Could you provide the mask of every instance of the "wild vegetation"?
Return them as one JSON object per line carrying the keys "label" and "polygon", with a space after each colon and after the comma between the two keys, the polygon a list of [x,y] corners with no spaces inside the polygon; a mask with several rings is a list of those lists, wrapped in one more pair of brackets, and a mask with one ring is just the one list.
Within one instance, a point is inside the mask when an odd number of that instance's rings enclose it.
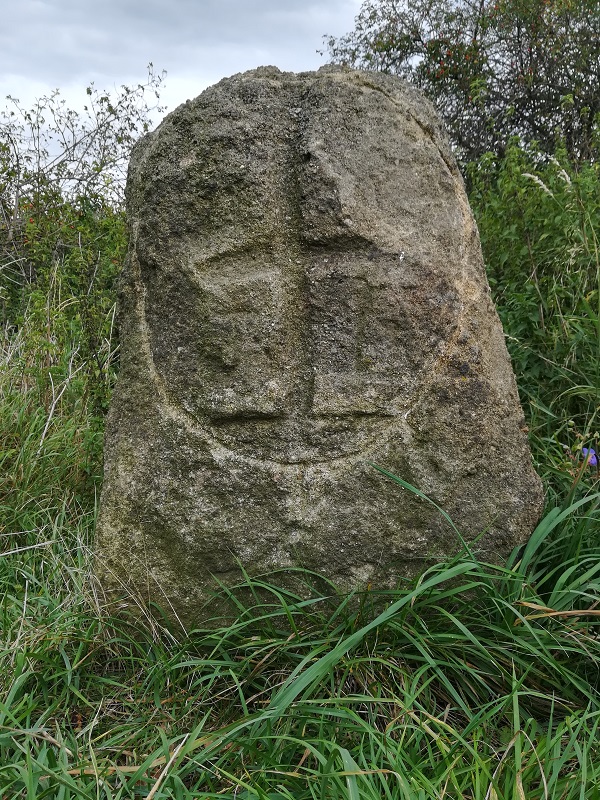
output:
{"label": "wild vegetation", "polygon": [[[90,579],[92,534],[100,484],[103,419],[118,366],[118,345],[115,321],[115,278],[126,248],[118,162],[149,117],[145,98],[158,87],[152,77],[149,86],[123,92],[126,102],[92,90],[92,117],[66,115],[77,133],[40,145],[40,136],[53,125],[47,106],[0,120],[0,282],[2,322],[0,393],[0,792],[1,800],[167,798],[371,800],[596,798],[600,781],[600,561],[598,435],[600,348],[599,168],[595,160],[573,162],[559,145],[548,158],[513,142],[503,155],[487,154],[468,166],[471,200],[480,228],[492,288],[503,322],[529,424],[534,459],[547,488],[548,509],[527,546],[501,567],[478,563],[469,551],[431,569],[415,582],[384,593],[374,588],[349,602],[333,586],[302,599],[260,578],[247,578],[244,592],[227,592],[238,622],[226,628],[183,631],[154,618],[108,617]],[[62,152],[64,172],[51,172]]]}
{"label": "wild vegetation", "polygon": [[330,57],[336,63],[399,74],[419,86],[434,102],[464,163],[471,162],[488,152],[504,155],[511,136],[519,136],[522,142],[536,141],[539,150],[551,155],[561,143],[573,159],[582,160],[597,157],[596,115],[600,112],[600,11],[597,0],[426,0],[416,3],[405,0],[364,0],[351,33],[341,37],[325,37]]}

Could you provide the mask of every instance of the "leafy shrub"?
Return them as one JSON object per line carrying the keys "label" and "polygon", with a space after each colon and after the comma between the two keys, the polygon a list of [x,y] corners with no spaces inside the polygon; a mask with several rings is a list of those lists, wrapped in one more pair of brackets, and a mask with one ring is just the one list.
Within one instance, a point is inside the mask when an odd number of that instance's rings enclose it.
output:
{"label": "leafy shrub", "polygon": [[434,0],[416,3],[405,0],[364,0],[355,21],[355,29],[341,38],[325,37],[333,62],[398,74],[416,84],[435,103],[464,162],[478,160],[487,150],[502,155],[512,134],[528,145],[535,140],[543,151],[552,154],[560,140],[565,142],[570,158],[576,162],[597,157],[600,94],[597,75],[600,56],[600,11],[597,0]]}
{"label": "leafy shrub", "polygon": [[133,88],[123,87],[111,95],[88,87],[86,108],[80,113],[66,108],[58,92],[37,102],[32,110],[25,110],[14,99],[0,116],[0,444],[2,467],[0,478],[0,532],[7,534],[41,526],[40,513],[58,513],[61,505],[93,503],[100,482],[103,421],[115,375],[118,352],[115,312],[116,277],[125,254],[126,238],[123,205],[124,171],[132,144],[149,126],[151,107],[145,99],[148,90],[154,98],[163,79],[150,69],[147,82]]}
{"label": "leafy shrub", "polygon": [[512,144],[503,160],[489,154],[469,167],[470,199],[479,227],[491,287],[502,320],[524,404],[531,418],[538,461],[555,473],[569,473],[569,462],[587,442],[597,442],[600,405],[600,262],[598,235],[600,228],[600,166],[597,162],[583,163],[575,170],[562,150],[554,157],[543,157]]}

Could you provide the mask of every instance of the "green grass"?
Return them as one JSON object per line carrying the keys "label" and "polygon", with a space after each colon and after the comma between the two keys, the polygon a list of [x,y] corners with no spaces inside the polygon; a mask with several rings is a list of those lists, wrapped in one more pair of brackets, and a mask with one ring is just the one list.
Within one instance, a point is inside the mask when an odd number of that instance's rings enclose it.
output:
{"label": "green grass", "polygon": [[471,188],[470,198],[479,228],[493,294],[502,320],[519,385],[520,395],[530,424],[530,438],[537,467],[552,498],[558,503],[568,490],[569,476],[576,478],[582,446],[600,450],[600,307],[600,164],[582,162],[575,170],[563,153],[543,160],[535,153],[510,145],[502,162],[489,155],[470,168]]}
{"label": "green grass", "polygon": [[461,558],[431,570],[412,589],[366,594],[353,605],[331,593],[303,600],[254,579],[247,586],[269,593],[272,601],[244,609],[232,627],[183,633],[133,620],[104,618],[90,590],[87,543],[93,520],[83,514],[75,530],[64,517],[43,535],[43,546],[3,556],[3,585],[0,723],[0,786],[6,797],[99,798],[172,797],[341,798],[489,798],[538,797],[566,798],[593,797],[600,780],[599,608],[600,549],[595,545],[592,526],[599,495],[589,495],[574,507],[546,515],[525,551],[507,568],[490,567]]}
{"label": "green grass", "polygon": [[45,385],[35,367],[49,355],[44,341],[31,352],[22,336],[5,341],[1,394],[4,475],[0,567],[0,798],[37,798],[328,798],[593,798],[600,781],[600,659],[600,546],[594,472],[585,466],[576,479],[565,474],[565,499],[547,512],[526,548],[502,568],[474,562],[469,553],[429,570],[415,584],[386,592],[372,591],[353,599],[308,589],[301,598],[254,577],[228,595],[237,610],[237,622],[230,627],[186,632],[149,620],[108,618],[103,612],[89,575],[98,473],[98,425],[73,372],[73,340],[49,354],[53,382]]}
{"label": "green grass", "polygon": [[[547,487],[548,508],[528,544],[501,567],[478,563],[467,550],[394,591],[370,591],[350,599],[299,571],[306,588],[297,596],[255,576],[225,594],[238,619],[234,625],[184,632],[155,617],[108,617],[91,580],[91,549],[101,470],[102,409],[110,392],[116,355],[109,287],[87,317],[62,285],[57,267],[46,295],[32,290],[17,323],[6,327],[0,355],[0,800],[91,800],[225,798],[232,800],[443,800],[576,800],[600,798],[600,474],[582,458],[582,447],[597,447],[600,403],[600,356],[597,171],[593,165],[570,180],[542,173],[551,197],[537,185],[533,196],[522,185],[535,167],[512,154],[494,179],[486,172],[473,192],[494,289],[518,375],[535,461]],[[390,475],[399,492],[415,490]],[[562,211],[549,216],[557,197]]]}

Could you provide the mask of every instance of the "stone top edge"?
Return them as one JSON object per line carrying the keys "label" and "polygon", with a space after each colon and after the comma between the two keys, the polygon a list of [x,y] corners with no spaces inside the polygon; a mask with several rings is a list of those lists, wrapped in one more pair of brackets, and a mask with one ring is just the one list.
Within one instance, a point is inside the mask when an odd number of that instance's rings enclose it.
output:
{"label": "stone top edge", "polygon": [[378,89],[394,99],[404,99],[414,112],[418,110],[419,116],[445,140],[446,135],[439,118],[431,102],[415,87],[401,77],[377,71],[360,70],[341,65],[326,64],[315,70],[297,72],[283,71],[273,65],[265,65],[249,70],[232,74],[203,89],[196,97],[187,99],[164,117],[157,127],[149,135],[153,135],[167,122],[185,111],[191,110],[195,105],[230,86],[240,85],[253,80],[262,80],[275,83],[300,84],[317,80],[326,80],[332,78],[373,89]]}

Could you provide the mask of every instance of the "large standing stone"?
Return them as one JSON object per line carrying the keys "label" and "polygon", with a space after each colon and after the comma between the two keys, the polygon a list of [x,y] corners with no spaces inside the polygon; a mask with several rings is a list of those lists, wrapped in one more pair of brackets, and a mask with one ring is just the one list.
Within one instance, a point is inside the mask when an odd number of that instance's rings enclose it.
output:
{"label": "large standing stone", "polygon": [[268,67],[226,79],[175,111],[133,150],[127,192],[131,239],[121,296],[122,369],[108,422],[105,478],[97,536],[97,571],[107,587],[132,587],[143,597],[173,608],[184,620],[193,621],[213,587],[239,581],[241,565],[253,574],[299,565],[325,575],[343,589],[387,586],[460,548],[456,534],[432,506],[384,478],[368,462],[386,467],[423,491],[449,513],[465,537],[473,541],[481,559],[496,560],[527,539],[541,509],[541,487],[532,465],[512,371],[484,273],[478,236],[459,173],[431,106],[414,90],[395,77],[330,68],[296,75]]}

